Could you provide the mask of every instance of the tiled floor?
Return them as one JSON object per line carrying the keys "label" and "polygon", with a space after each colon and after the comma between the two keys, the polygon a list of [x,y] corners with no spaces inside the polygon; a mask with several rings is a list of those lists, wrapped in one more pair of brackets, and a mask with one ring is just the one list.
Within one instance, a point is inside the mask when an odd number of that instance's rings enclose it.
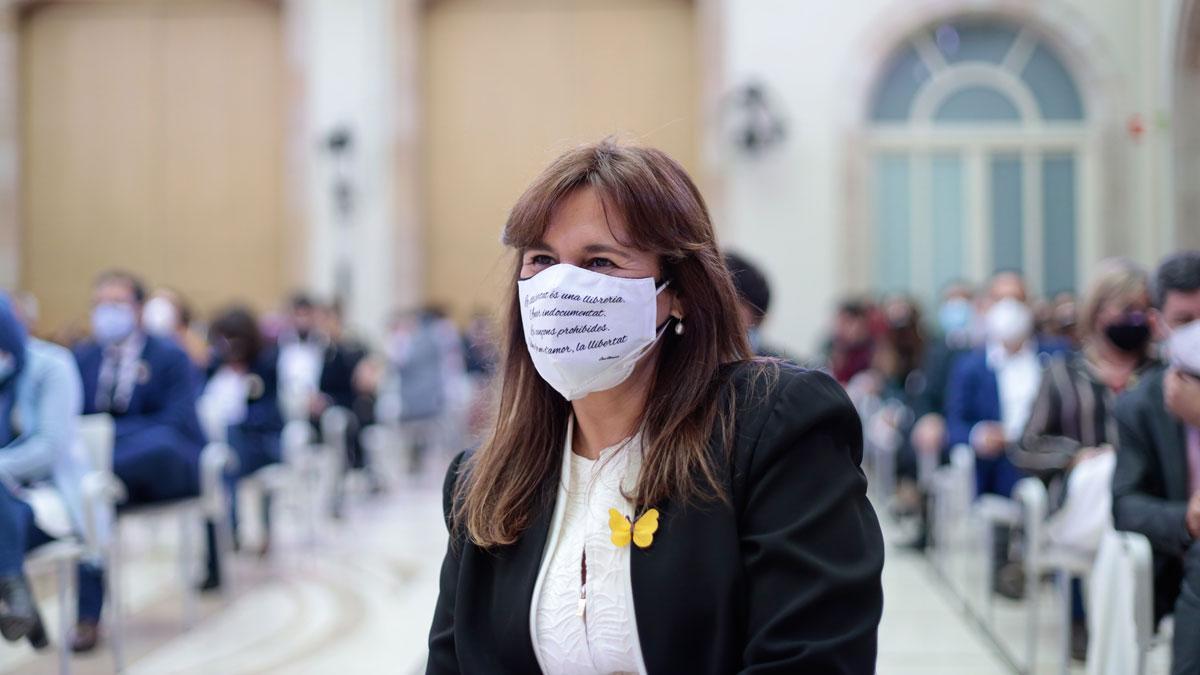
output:
{"label": "tiled floor", "polygon": [[[436,578],[445,540],[436,475],[428,476],[417,486],[358,504],[339,525],[330,524],[319,535],[320,547],[304,547],[302,534],[283,525],[278,547],[267,562],[244,554],[235,561],[238,583],[230,598],[204,598],[198,623],[189,631],[183,628],[175,547],[170,526],[154,531],[145,523],[128,529],[126,587],[129,591],[128,672],[137,674],[192,673],[203,675],[245,673],[411,673],[421,671],[427,625],[436,594]],[[1003,675],[1012,672],[973,623],[965,619],[958,601],[935,576],[924,557],[890,547],[884,574],[885,612],[880,634],[879,675]],[[26,648],[0,645],[0,672],[39,674],[53,672],[57,666],[54,654],[35,655]],[[112,673],[111,654],[104,650],[73,662],[73,673]],[[48,622],[54,623],[52,587],[40,581]]]}

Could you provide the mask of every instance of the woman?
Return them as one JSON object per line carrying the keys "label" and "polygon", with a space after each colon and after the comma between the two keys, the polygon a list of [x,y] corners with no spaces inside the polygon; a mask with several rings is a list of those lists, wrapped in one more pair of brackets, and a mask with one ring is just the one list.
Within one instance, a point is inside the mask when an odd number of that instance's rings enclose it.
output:
{"label": "woman", "polygon": [[0,294],[0,632],[9,642],[27,638],[37,649],[47,646],[46,636],[22,566],[26,552],[56,538],[82,532],[81,482],[84,470],[72,451],[76,438],[76,420],[82,405],[81,381],[71,354],[62,347],[28,337],[24,327],[14,314],[7,298]]}
{"label": "woman", "polygon": [[497,420],[479,451],[458,456],[446,476],[445,505],[451,534],[429,641],[428,673],[612,673],[689,673],[770,672],[873,673],[881,605],[882,540],[861,472],[861,424],[846,396],[828,376],[775,362],[751,362],[734,289],[718,251],[708,213],[696,187],[678,164],[656,149],[619,146],[608,140],[565,153],[538,177],[511,211],[502,239],[516,254],[507,304]]}
{"label": "woman", "polygon": [[[196,406],[210,440],[227,442],[238,457],[238,473],[227,476],[227,489],[231,499],[231,523],[236,534],[236,486],[239,479],[280,460],[283,422],[277,394],[276,352],[264,345],[255,316],[250,309],[235,306],[221,312],[211,323],[212,369]],[[220,586],[220,571],[216,554],[215,527],[208,525],[208,575],[202,586],[206,591]],[[267,553],[269,540],[268,504],[263,500],[264,538],[261,553]]]}
{"label": "woman", "polygon": [[[1047,536],[1054,542],[1089,554],[1097,551],[1103,531],[1111,528],[1111,479],[1115,461],[1113,446],[1117,441],[1117,425],[1113,412],[1116,398],[1156,361],[1151,357],[1151,340],[1149,282],[1145,271],[1128,259],[1112,259],[1102,262],[1093,281],[1078,324],[1081,351],[1057,356],[1047,365],[1021,441],[1008,449],[1012,463],[1049,483],[1051,503],[1056,512],[1047,525]],[[1071,645],[1074,658],[1084,660],[1087,649],[1086,617],[1078,582],[1073,590],[1073,621]]]}
{"label": "woman", "polygon": [[1021,442],[1011,451],[1011,458],[1018,466],[1051,482],[1061,479],[1066,471],[1084,460],[1110,451],[1116,440],[1116,423],[1111,411],[1117,395],[1133,384],[1141,373],[1156,362],[1151,355],[1151,340],[1149,284],[1145,271],[1128,259],[1111,259],[1103,262],[1091,286],[1079,323],[1080,352],[1057,355],[1047,366]]}

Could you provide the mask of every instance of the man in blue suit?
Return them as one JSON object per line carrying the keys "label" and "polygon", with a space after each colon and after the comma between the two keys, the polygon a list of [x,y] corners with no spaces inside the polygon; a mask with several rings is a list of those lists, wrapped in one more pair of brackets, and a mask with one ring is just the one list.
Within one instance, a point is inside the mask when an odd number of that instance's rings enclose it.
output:
{"label": "man in blue suit", "polygon": [[[1025,475],[1007,458],[1007,448],[1021,437],[1041,382],[1043,363],[1051,354],[1065,349],[1065,345],[1043,342],[1034,337],[1033,315],[1026,303],[1025,285],[1019,274],[1005,271],[993,275],[987,298],[989,306],[985,315],[985,344],[960,357],[952,368],[945,399],[948,445],[967,444],[975,451],[976,494],[994,494],[1009,498],[1015,485]],[[1005,526],[997,526],[993,535],[994,576],[992,583],[997,592],[1014,599],[1023,596],[1024,582],[1019,564],[1009,560],[1011,531]]]}
{"label": "man in blue suit", "polygon": [[945,401],[948,443],[952,446],[967,443],[976,453],[976,494],[994,494],[1009,497],[1015,484],[1025,475],[1005,456],[1008,445],[1018,440],[1023,431],[1040,384],[1044,360],[1051,354],[1065,349],[1061,344],[1040,341],[1033,336],[1033,316],[1027,305],[1024,282],[1016,272],[1000,272],[994,276],[989,289],[985,344],[960,357],[953,367],[947,387]]}
{"label": "man in blue suit", "polygon": [[[190,497],[199,494],[199,456],[206,440],[195,412],[199,375],[184,352],[171,341],[146,334],[140,326],[141,306],[145,299],[145,287],[134,275],[121,271],[101,273],[93,286],[92,338],[74,349],[84,388],[84,413],[110,413],[116,422],[112,470],[127,488],[129,505]],[[73,646],[76,651],[89,651],[97,644],[97,627],[103,599],[102,571],[84,564],[80,568],[80,608]]]}

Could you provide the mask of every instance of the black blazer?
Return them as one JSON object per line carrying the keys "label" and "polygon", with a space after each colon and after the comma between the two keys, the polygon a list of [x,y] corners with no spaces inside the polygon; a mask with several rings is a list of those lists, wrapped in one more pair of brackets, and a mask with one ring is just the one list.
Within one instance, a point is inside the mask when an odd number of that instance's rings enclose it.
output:
{"label": "black blazer", "polygon": [[[649,549],[631,548],[631,575],[638,635],[648,673],[724,674],[729,673],[874,673],[882,604],[881,575],[884,549],[876,515],[865,494],[866,480],[860,468],[862,445],[860,419],[840,386],[826,375],[780,363],[777,378],[757,376],[777,366],[758,363],[733,366],[721,372],[737,402],[734,446],[728,454],[715,434],[712,448],[726,469],[725,482],[733,503],[689,507],[668,503],[654,505],[660,512],[660,527]],[[441,572],[440,590],[430,635],[427,673],[538,673],[530,635],[530,606],[554,507],[553,499],[517,543],[491,552],[476,547],[454,530]],[[449,467],[444,492],[446,513],[465,452]]]}
{"label": "black blazer", "polygon": [[1116,529],[1141,533],[1149,539],[1154,550],[1155,580],[1155,615],[1159,618],[1170,612],[1178,595],[1183,573],[1182,556],[1193,541],[1186,527],[1186,512],[1189,495],[1189,473],[1183,424],[1166,410],[1163,394],[1164,367],[1160,367],[1141,378],[1135,387],[1118,398],[1115,412],[1119,438],[1113,481],[1113,515]]}

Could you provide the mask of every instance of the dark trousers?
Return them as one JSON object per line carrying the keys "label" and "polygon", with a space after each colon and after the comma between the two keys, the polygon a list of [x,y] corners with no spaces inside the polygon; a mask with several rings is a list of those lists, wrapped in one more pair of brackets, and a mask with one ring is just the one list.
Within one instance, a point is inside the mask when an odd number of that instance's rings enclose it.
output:
{"label": "dark trousers", "polygon": [[0,485],[0,576],[16,575],[22,573],[25,554],[40,545],[50,542],[52,538],[37,527],[31,507],[11,493],[8,488]]}
{"label": "dark trousers", "polygon": [[1172,675],[1200,675],[1200,642],[1197,638],[1200,633],[1200,541],[1193,543],[1184,555],[1184,573],[1180,593],[1175,605],[1172,668]]}
{"label": "dark trousers", "polygon": [[[177,448],[188,446],[178,435],[161,428],[156,428],[120,439],[114,449],[113,466],[114,473],[127,487],[129,498],[126,505],[137,505],[193,497],[199,495],[199,479],[197,466]],[[102,612],[104,594],[104,570],[94,564],[80,563],[78,571],[79,602],[78,617],[80,621],[97,622]]]}
{"label": "dark trousers", "polygon": [[1006,454],[993,458],[976,457],[975,466],[977,494],[992,494],[1004,497],[1011,497],[1014,486],[1026,475],[1008,460]]}

